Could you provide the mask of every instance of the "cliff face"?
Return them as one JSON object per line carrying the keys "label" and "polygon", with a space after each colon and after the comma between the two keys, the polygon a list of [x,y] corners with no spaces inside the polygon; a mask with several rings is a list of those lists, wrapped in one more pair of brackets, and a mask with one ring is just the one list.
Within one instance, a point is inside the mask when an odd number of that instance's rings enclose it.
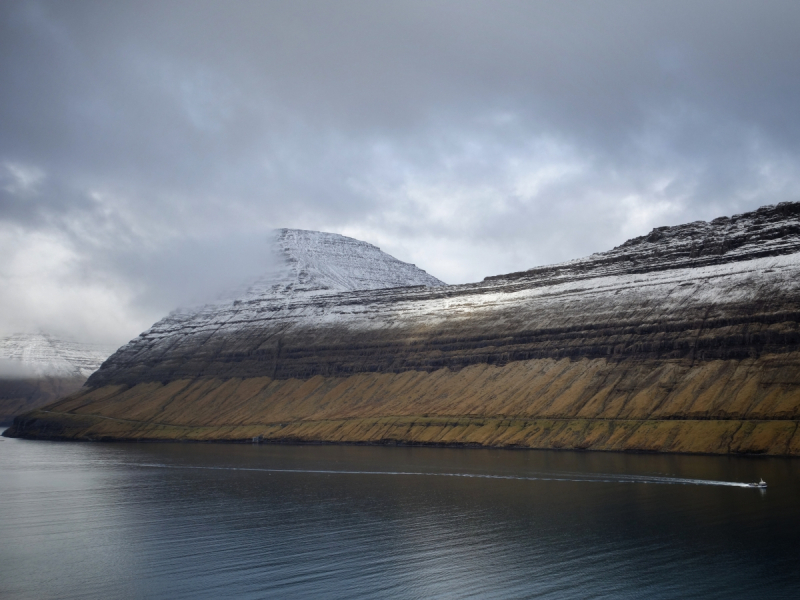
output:
{"label": "cliff face", "polygon": [[445,286],[425,273],[374,250],[352,250],[361,243],[329,234],[283,230],[278,237],[285,259],[276,271],[232,301],[171,315],[114,354],[78,394],[18,421],[11,434],[65,437],[238,439],[255,436],[312,441],[385,441],[708,452],[798,453],[797,421],[800,417],[800,203],[785,203],[734,217],[655,230],[603,254],[459,286]]}

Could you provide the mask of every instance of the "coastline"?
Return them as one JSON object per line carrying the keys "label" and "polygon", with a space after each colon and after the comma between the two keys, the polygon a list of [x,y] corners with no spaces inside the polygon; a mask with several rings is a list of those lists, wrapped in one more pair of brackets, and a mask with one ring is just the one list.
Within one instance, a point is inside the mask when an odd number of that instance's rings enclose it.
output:
{"label": "coastline", "polygon": [[248,443],[283,444],[318,444],[423,446],[621,452],[722,455],[800,456],[800,420],[766,420],[762,421],[697,419],[689,420],[535,419],[441,417],[386,417],[378,419],[352,419],[195,427],[42,411],[34,411],[18,419],[3,435],[7,437],[58,441]]}
{"label": "coastline", "polygon": [[203,379],[81,389],[64,399],[17,417],[5,435],[35,439],[115,441],[196,441],[302,443],[397,444],[713,454],[757,454],[775,456],[800,456],[800,415],[797,411],[796,355],[788,354],[737,361],[715,361],[691,364],[683,361],[532,360],[501,366],[477,365],[456,371],[385,373],[361,373],[346,377],[316,376],[306,380],[261,378]]}

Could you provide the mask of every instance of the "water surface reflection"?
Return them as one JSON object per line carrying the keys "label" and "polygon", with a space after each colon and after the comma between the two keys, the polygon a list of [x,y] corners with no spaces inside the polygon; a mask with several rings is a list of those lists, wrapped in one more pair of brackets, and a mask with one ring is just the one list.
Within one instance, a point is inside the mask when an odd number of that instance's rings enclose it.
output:
{"label": "water surface reflection", "polygon": [[[797,460],[521,451],[327,446],[256,446],[157,444],[66,444],[3,439],[0,445],[0,592],[4,598],[187,598],[228,596],[246,598],[576,598],[795,597],[800,574]],[[748,482],[763,476],[771,486],[766,492],[715,483]]]}

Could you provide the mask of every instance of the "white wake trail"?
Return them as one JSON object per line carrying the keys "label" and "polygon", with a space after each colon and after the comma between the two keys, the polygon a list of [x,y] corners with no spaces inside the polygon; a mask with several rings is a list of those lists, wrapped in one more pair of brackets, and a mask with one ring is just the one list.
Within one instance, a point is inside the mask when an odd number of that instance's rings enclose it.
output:
{"label": "white wake trail", "polygon": [[283,473],[338,475],[414,476],[429,477],[450,477],[507,480],[526,481],[550,481],[652,484],[665,485],[696,485],[750,488],[750,484],[739,482],[658,476],[610,474],[584,474],[564,473],[528,475],[524,476],[477,473],[397,471],[306,469],[294,469],[211,466],[172,465],[153,463],[126,463],[126,465],[147,468],[241,471],[248,472]]}

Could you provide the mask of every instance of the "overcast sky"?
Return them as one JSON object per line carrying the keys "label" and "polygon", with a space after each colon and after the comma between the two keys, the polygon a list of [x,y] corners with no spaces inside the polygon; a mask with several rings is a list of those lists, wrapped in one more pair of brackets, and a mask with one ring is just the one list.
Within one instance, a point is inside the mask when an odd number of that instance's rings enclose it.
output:
{"label": "overcast sky", "polygon": [[740,1],[469,1],[147,1],[47,2],[4,0],[0,5],[0,334],[41,330],[93,342],[121,344],[175,308],[254,275],[264,268],[267,233],[277,226],[324,230],[364,239],[452,284],[604,251],[656,226],[710,219],[800,197],[800,2]]}

